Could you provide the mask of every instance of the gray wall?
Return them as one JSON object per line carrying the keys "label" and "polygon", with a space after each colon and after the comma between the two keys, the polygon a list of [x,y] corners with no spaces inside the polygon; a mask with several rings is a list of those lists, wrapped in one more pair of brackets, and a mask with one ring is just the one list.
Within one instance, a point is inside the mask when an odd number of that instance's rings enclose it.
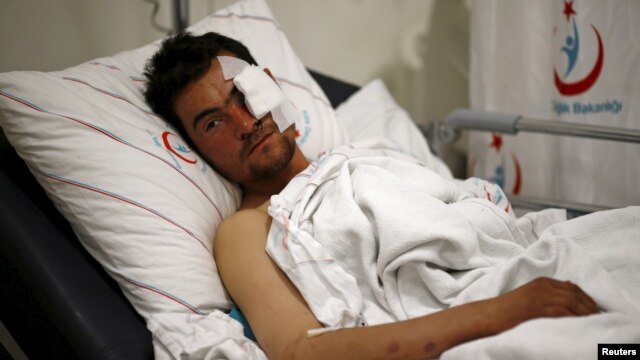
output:
{"label": "gray wall", "polygon": [[[308,66],[360,85],[378,77],[383,78],[398,101],[421,123],[442,119],[453,107],[467,105],[468,35],[468,11],[462,0],[268,0],[271,8],[304,63]],[[151,4],[142,0],[0,0],[0,72],[15,70],[58,70],[98,57],[141,46],[165,35],[150,25]],[[192,23],[212,12],[233,2],[232,0],[198,0],[190,2],[190,19]],[[161,7],[156,20],[163,26],[171,27],[171,0],[160,0]]]}

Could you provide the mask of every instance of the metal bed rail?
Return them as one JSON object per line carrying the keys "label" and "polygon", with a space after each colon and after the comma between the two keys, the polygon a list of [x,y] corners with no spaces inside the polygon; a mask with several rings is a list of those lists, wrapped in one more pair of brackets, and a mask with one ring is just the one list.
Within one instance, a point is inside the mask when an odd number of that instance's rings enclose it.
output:
{"label": "metal bed rail", "polygon": [[602,206],[589,204],[563,201],[558,201],[545,198],[521,195],[508,194],[509,201],[514,208],[524,208],[533,211],[537,211],[549,208],[556,208],[565,209],[567,212],[567,216],[569,219],[598,211],[607,210],[611,208]]}
{"label": "metal bed rail", "polygon": [[560,135],[593,138],[626,142],[640,143],[640,134],[639,130],[563,122],[543,120],[525,117],[518,115],[490,112],[485,112],[463,109],[456,109],[436,128],[438,138],[446,142],[453,142],[458,138],[460,130],[464,129],[495,132],[510,134],[516,134],[520,131],[524,131]]}
{"label": "metal bed rail", "polygon": [[[444,121],[433,126],[430,130],[434,132],[433,136],[439,141],[446,143],[452,143],[458,139],[462,130],[476,130],[512,134],[516,134],[520,131],[600,139],[634,143],[640,143],[640,131],[636,130],[611,127],[552,121],[530,118],[517,115],[492,112],[486,112],[463,109],[457,109],[448,115]],[[581,203],[561,201],[536,197],[509,194],[509,198],[513,206],[534,210],[540,210],[546,208],[563,208],[567,210],[569,217],[581,216],[592,212],[610,209],[606,207]]]}
{"label": "metal bed rail", "polygon": [[519,115],[500,113],[494,112],[459,109],[452,112],[436,129],[438,138],[447,142],[453,142],[458,138],[460,130],[464,129],[497,132],[507,134],[516,134],[520,131],[524,131],[559,135],[585,137],[597,139],[621,141],[625,142],[640,143],[640,131],[632,129],[624,129],[606,126],[601,126],[533,119]]}

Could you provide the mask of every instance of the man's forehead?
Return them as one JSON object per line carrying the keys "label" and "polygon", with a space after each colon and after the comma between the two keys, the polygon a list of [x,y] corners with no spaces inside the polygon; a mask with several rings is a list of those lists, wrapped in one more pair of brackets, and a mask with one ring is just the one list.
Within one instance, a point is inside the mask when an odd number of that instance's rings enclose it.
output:
{"label": "man's forehead", "polygon": [[[211,60],[209,69],[200,77],[184,88],[193,88],[189,91],[206,91],[208,94],[226,97],[234,87],[233,80],[225,80],[220,62],[215,57]],[[224,98],[220,99],[224,101]]]}
{"label": "man's forehead", "polygon": [[189,83],[178,93],[173,102],[173,108],[178,116],[185,125],[189,125],[193,120],[194,115],[201,111],[204,108],[212,106],[222,106],[230,94],[234,87],[233,81],[225,80],[219,63],[215,58],[211,60],[209,69],[203,74],[195,80]]}
{"label": "man's forehead", "polygon": [[215,56],[211,61],[209,69],[207,73],[208,77],[209,77],[208,81],[213,83],[212,84],[233,86],[233,81],[225,80],[223,71],[222,67],[220,63]]}

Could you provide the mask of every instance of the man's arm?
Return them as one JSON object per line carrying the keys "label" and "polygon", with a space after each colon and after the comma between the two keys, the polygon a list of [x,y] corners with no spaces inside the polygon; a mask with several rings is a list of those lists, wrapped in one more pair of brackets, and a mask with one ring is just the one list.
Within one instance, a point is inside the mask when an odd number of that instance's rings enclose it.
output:
{"label": "man's arm", "polygon": [[214,251],[219,273],[229,293],[246,317],[261,347],[270,359],[297,358],[309,359],[322,358],[332,359],[353,358],[415,358],[436,357],[449,348],[468,341],[502,332],[526,320],[538,317],[550,317],[594,314],[599,310],[593,300],[574,284],[548,279],[538,279],[500,297],[471,303],[441,311],[424,317],[382,325],[338,330],[313,337],[307,337],[306,330],[323,327],[316,319],[297,290],[266,253],[265,247],[271,220],[267,213],[261,210],[244,210],[237,213],[223,223],[217,234]]}

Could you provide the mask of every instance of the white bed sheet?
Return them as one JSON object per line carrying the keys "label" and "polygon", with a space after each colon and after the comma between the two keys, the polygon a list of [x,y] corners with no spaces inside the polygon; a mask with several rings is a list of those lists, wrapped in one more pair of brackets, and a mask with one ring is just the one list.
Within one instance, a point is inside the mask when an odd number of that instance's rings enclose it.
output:
{"label": "white bed sheet", "polygon": [[590,294],[604,311],[600,315],[578,318],[533,320],[497,336],[464,344],[444,354],[445,359],[487,358],[498,359],[595,358],[598,343],[640,342],[640,258],[640,206],[592,214],[575,220],[563,221],[563,211],[548,210],[517,220],[500,202],[493,186],[479,180],[453,181],[425,168],[403,160],[389,148],[376,146],[373,151],[352,146],[334,149],[271,201],[270,213],[274,219],[268,241],[267,251],[298,288],[318,319],[330,329],[386,322],[412,318],[472,301],[497,296],[538,277],[545,276],[574,282]]}

